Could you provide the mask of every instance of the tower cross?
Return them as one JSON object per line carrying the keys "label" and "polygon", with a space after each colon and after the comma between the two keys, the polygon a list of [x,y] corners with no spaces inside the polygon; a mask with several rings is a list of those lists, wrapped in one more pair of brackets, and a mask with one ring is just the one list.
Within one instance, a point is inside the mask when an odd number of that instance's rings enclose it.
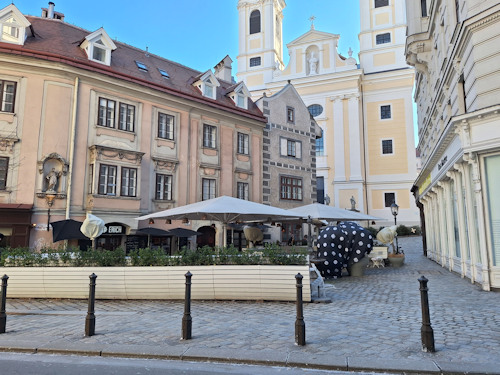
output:
{"label": "tower cross", "polygon": [[311,29],[314,29],[314,21],[316,18],[313,14],[309,19],[309,20],[311,23]]}

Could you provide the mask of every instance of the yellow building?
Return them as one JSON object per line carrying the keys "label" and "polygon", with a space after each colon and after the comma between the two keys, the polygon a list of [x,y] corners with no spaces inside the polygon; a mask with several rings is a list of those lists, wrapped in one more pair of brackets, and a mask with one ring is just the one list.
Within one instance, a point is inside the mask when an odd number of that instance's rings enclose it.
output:
{"label": "yellow building", "polygon": [[282,89],[290,81],[299,93],[323,131],[323,138],[316,143],[318,201],[330,200],[330,204],[343,208],[351,208],[351,196],[355,200],[357,210],[387,219],[376,224],[387,225],[393,222],[389,207],[395,201],[400,207],[397,223],[409,225],[419,224],[419,216],[410,190],[416,175],[416,162],[413,123],[412,96],[414,70],[406,64],[404,55],[406,28],[405,2],[401,0],[360,0],[361,25],[359,63],[349,49],[347,58],[336,50],[340,36],[315,30],[313,25],[307,33],[287,44],[290,59],[286,67],[283,60],[282,22],[285,0],[240,0],[238,4],[239,18],[239,34],[238,79],[245,82],[254,99],[262,97],[264,93],[269,97]]}

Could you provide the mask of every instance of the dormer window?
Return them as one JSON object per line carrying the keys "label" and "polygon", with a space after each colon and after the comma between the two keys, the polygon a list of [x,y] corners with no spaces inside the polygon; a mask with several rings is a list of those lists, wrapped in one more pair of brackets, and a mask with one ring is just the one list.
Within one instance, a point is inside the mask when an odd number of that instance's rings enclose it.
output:
{"label": "dormer window", "polygon": [[101,63],[109,66],[111,63],[111,52],[117,48],[116,46],[108,35],[103,28],[102,28],[89,35],[85,39],[80,46],[87,52],[88,59],[92,61]]}
{"label": "dormer window", "polygon": [[0,11],[0,42],[23,45],[26,35],[26,28],[31,25],[28,21],[13,4],[11,4]]}
{"label": "dormer window", "polygon": [[201,76],[193,85],[197,87],[201,92],[204,96],[212,99],[216,99],[216,89],[220,84],[215,76],[211,70],[209,70]]}
{"label": "dormer window", "polygon": [[235,86],[233,86],[234,89],[229,88],[230,93],[228,95],[239,108],[248,109],[248,98],[250,97],[250,93],[247,88],[245,84],[241,82]]}

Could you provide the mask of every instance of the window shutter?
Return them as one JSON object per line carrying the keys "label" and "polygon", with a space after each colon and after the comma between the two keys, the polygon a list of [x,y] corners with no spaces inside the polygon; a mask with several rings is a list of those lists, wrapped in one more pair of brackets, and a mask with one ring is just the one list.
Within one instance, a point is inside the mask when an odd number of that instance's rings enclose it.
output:
{"label": "window shutter", "polygon": [[301,146],[302,146],[301,142],[297,142],[295,143],[296,147],[296,158],[302,158],[302,153]]}
{"label": "window shutter", "polygon": [[281,138],[280,141],[280,155],[283,156],[287,156],[287,139],[283,138]]}

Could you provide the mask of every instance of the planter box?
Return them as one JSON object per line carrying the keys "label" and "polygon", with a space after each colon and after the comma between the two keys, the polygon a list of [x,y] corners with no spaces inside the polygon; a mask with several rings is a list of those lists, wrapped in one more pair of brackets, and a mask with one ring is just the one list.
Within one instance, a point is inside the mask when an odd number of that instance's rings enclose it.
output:
{"label": "planter box", "polygon": [[201,300],[261,300],[296,301],[296,282],[295,275],[300,272],[303,277],[303,301],[311,302],[309,266],[305,265],[295,266],[268,266],[264,265],[244,266],[190,266],[168,267],[8,267],[0,268],[0,273],[9,275],[7,291],[8,298],[64,298],[87,299],[89,291],[89,275],[94,273],[98,276],[96,282],[96,299],[185,299],[185,275],[189,270],[192,274],[191,298]]}

